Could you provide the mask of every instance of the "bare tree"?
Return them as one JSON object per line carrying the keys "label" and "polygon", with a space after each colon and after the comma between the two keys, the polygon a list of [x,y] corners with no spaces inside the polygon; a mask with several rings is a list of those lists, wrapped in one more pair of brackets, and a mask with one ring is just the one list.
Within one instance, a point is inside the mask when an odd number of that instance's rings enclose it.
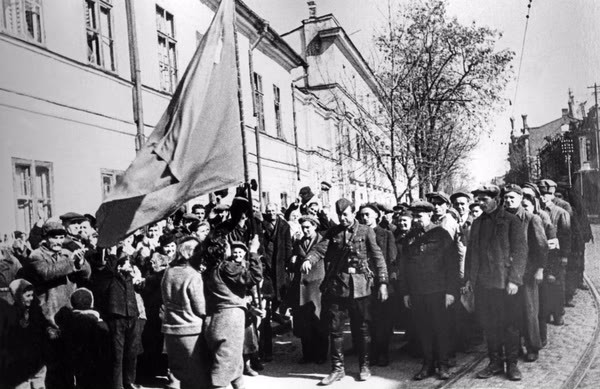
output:
{"label": "bare tree", "polygon": [[[468,154],[477,144],[482,134],[488,131],[490,114],[501,106],[504,90],[512,75],[510,64],[514,56],[514,52],[507,50],[496,51],[495,44],[501,33],[486,27],[480,27],[474,24],[466,26],[447,16],[445,0],[422,0],[393,12],[389,1],[385,31],[374,37],[378,52],[377,75],[382,88],[381,98],[386,108],[388,120],[387,126],[391,144],[390,162],[391,178],[395,180],[396,163],[400,165],[407,184],[404,192],[411,198],[411,190],[418,184],[420,197],[430,190],[438,190],[441,184],[459,172]],[[381,156],[389,153],[375,150]]]}

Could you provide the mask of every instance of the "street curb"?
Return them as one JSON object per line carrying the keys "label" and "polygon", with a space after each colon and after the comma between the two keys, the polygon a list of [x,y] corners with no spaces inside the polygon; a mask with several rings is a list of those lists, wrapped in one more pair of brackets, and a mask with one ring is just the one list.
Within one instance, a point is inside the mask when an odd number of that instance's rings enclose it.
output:
{"label": "street curb", "polygon": [[588,344],[583,354],[580,358],[575,368],[561,387],[561,389],[574,389],[578,387],[585,376],[595,358],[597,353],[597,349],[596,347],[600,338],[600,294],[586,274],[584,274],[584,278],[593,295],[597,313],[597,323],[591,340]]}

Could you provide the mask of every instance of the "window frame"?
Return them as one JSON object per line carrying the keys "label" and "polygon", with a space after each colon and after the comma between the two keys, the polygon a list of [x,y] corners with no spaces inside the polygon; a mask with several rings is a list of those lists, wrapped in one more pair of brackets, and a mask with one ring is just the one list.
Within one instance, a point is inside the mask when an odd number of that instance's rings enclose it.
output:
{"label": "window frame", "polygon": [[260,132],[266,132],[265,122],[264,107],[264,99],[263,82],[262,77],[259,73],[255,72],[253,74],[254,112],[255,117],[256,115],[258,127]]}
{"label": "window frame", "polygon": [[[41,46],[45,46],[46,42],[45,33],[45,29],[43,5],[43,0],[0,0],[0,32],[16,38],[21,39],[33,44]],[[37,28],[38,35],[36,36],[35,31],[33,31],[34,35],[32,38],[30,34],[29,26],[27,22],[27,11],[28,7],[32,10],[39,10],[39,12],[30,12],[38,15],[39,21]],[[5,2],[11,2],[16,4],[15,10],[16,18],[14,21],[16,25],[16,30],[12,30],[8,25],[5,10],[9,8],[4,6]],[[36,24],[32,24],[33,30],[36,30]]]}
{"label": "window frame", "polygon": [[102,201],[106,200],[106,199],[110,193],[105,192],[104,181],[104,177],[109,176],[111,179],[111,188],[113,189],[119,183],[119,179],[123,178],[125,172],[121,170],[112,169],[108,169],[102,168],[100,171],[100,177],[101,193]]}
{"label": "window frame", "polygon": [[[48,161],[42,161],[12,157],[11,161],[13,180],[13,190],[15,213],[16,228],[22,228],[28,232],[37,221],[37,206],[40,201],[50,210],[46,213],[46,218],[52,217],[54,206],[54,170],[53,163]],[[42,167],[48,169],[48,192],[46,198],[37,193],[37,187],[36,183],[37,177],[37,167]],[[29,195],[24,195],[20,193],[21,186],[17,171],[17,166],[27,166],[29,169],[28,185]],[[24,226],[20,226],[19,201],[26,200],[31,204],[31,208],[29,216],[29,226],[26,221]]]}
{"label": "window frame", "polygon": [[[174,14],[170,12],[160,5],[156,4],[155,8],[156,24],[157,37],[159,73],[159,89],[164,92],[173,94],[178,84],[178,63],[177,42],[176,38],[177,33],[176,28]],[[163,78],[163,67],[169,71],[168,90],[165,86]],[[166,56],[167,62],[163,61],[162,49],[161,40],[165,41],[164,46],[166,50]],[[170,34],[165,30],[167,25],[171,24]],[[173,59],[171,64],[170,49],[172,45]],[[164,23],[159,23],[159,12],[160,14],[160,20]],[[169,20],[168,16],[170,16],[171,23],[167,23]]]}
{"label": "window frame", "polygon": [[[99,57],[100,64],[91,60],[89,50],[89,44],[86,45],[88,50],[87,56],[87,62],[92,66],[115,73],[117,72],[117,63],[114,33],[114,17],[112,11],[113,7],[112,0],[84,0],[84,6],[86,37],[86,43],[89,42],[90,31],[96,39],[98,47],[98,52],[95,56]],[[108,15],[109,31],[107,36],[102,29],[101,14],[103,9],[108,9]],[[96,28],[93,28],[87,24],[88,16],[88,3],[93,3]],[[108,39],[110,43],[110,54],[112,57],[112,65],[106,66],[105,39]]]}
{"label": "window frame", "polygon": [[281,104],[281,91],[279,87],[275,84],[273,84],[273,97],[274,107],[275,125],[277,136],[282,139],[285,139],[283,131],[282,121]]}

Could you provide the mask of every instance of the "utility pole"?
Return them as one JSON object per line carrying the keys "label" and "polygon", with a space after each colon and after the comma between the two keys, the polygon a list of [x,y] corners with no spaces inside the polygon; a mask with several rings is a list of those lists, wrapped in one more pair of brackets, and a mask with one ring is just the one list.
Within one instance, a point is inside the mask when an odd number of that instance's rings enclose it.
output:
{"label": "utility pole", "polygon": [[600,127],[599,108],[598,101],[598,86],[596,82],[593,86],[588,87],[588,89],[592,89],[595,91],[593,92],[595,99],[595,106],[596,128],[594,134],[595,135],[596,157],[596,171],[600,171],[600,139],[599,135]]}

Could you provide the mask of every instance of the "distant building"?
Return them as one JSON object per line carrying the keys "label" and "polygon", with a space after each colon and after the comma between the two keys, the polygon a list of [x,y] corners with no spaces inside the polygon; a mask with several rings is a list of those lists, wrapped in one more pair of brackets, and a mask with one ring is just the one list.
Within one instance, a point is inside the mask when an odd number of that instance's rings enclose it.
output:
{"label": "distant building", "polygon": [[570,94],[568,109],[563,109],[560,118],[538,127],[529,127],[527,123],[527,115],[523,115],[523,127],[520,134],[516,135],[513,130],[509,147],[509,155],[510,169],[505,178],[507,182],[521,183],[525,181],[531,181],[536,182],[543,178],[548,178],[557,182],[562,190],[570,189],[582,196],[587,212],[592,215],[600,215],[600,180],[597,136],[598,132],[597,109],[593,106],[587,113],[582,103],[580,112],[575,112],[573,96]]}

